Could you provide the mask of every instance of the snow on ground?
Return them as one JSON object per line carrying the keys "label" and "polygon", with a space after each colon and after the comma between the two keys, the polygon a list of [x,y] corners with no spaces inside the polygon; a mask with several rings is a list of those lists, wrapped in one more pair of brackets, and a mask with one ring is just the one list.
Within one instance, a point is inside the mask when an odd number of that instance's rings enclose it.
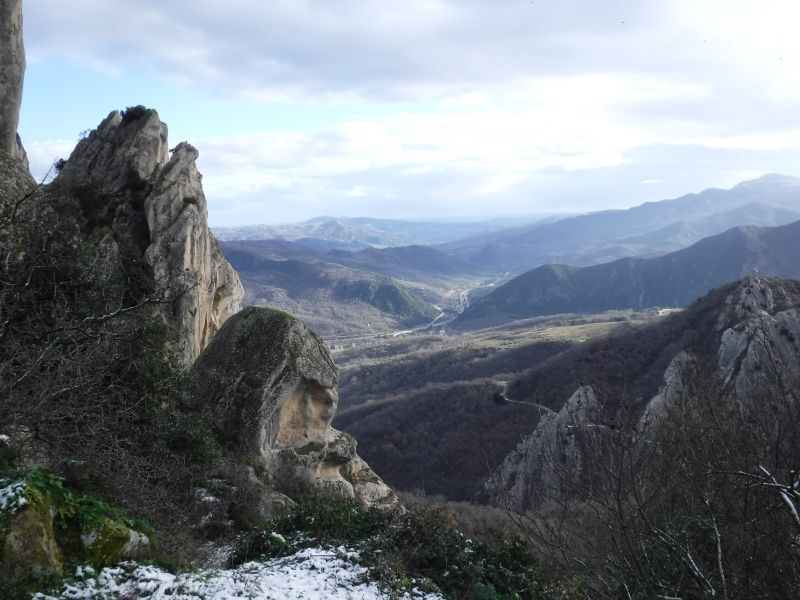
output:
{"label": "snow on ground", "polygon": [[[292,556],[260,562],[250,562],[229,570],[211,570],[174,575],[152,566],[140,566],[130,563],[116,567],[103,569],[99,574],[88,568],[78,569],[75,583],[67,584],[57,596],[37,594],[33,600],[93,600],[146,598],[152,600],[227,600],[248,598],[254,600],[388,600],[391,596],[363,578],[368,570],[354,562],[358,557],[357,553],[341,547],[333,549],[311,548],[300,551]],[[403,600],[442,600],[440,595],[412,591],[401,596]]]}
{"label": "snow on ground", "polygon": [[26,505],[25,492],[25,483],[22,481],[11,481],[7,479],[0,479],[0,513],[5,512],[14,512]]}

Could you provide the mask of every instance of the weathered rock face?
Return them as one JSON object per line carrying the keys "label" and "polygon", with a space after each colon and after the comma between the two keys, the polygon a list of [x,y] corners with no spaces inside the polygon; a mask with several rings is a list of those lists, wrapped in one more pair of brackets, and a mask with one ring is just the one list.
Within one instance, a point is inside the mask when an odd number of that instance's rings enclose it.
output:
{"label": "weathered rock face", "polygon": [[352,437],[330,427],[338,405],[338,372],[321,339],[293,317],[275,310],[249,307],[228,320],[191,368],[188,406],[208,413],[222,438],[244,463],[250,466],[262,481],[295,500],[318,495],[353,497],[369,505],[396,504],[395,495],[356,453],[356,443]]}
{"label": "weathered rock face", "polygon": [[586,479],[584,454],[593,442],[600,443],[599,428],[606,426],[601,424],[602,408],[593,389],[588,386],[579,387],[560,410],[543,415],[535,431],[524,439],[508,457],[487,484],[488,491],[500,503],[515,509],[521,509],[531,504],[538,505],[551,500],[557,501],[567,496]]}
{"label": "weathered rock face", "polygon": [[27,159],[17,132],[22,95],[24,75],[26,65],[22,31],[22,11],[21,0],[0,0],[0,149],[12,157],[23,162],[27,169]]}
{"label": "weathered rock face", "polygon": [[109,228],[117,248],[108,252],[120,256],[121,267],[136,286],[136,279],[154,278],[155,287],[165,298],[177,300],[162,305],[164,315],[170,327],[173,350],[183,365],[188,368],[227,318],[240,309],[243,291],[238,275],[222,256],[219,245],[207,226],[207,206],[196,164],[198,152],[187,143],[180,143],[169,157],[167,130],[155,111],[137,107],[123,113],[113,112],[77,146],[54,183],[62,192],[79,198],[92,225],[98,229]]}
{"label": "weathered rock face", "polygon": [[723,330],[717,356],[717,364],[725,380],[743,397],[751,397],[765,390],[779,391],[789,386],[800,377],[800,311],[792,299],[792,292],[779,280],[761,277],[756,274],[750,277],[729,300],[730,309],[725,318],[720,319],[719,328]]}
{"label": "weathered rock face", "polygon": [[[713,329],[702,333],[719,341],[715,355],[709,357],[736,398],[757,402],[767,398],[787,397],[800,378],[800,289],[795,282],[763,277],[754,274],[740,283],[721,305]],[[505,460],[487,485],[487,491],[494,500],[518,510],[544,506],[550,500],[562,500],[570,487],[586,489],[587,481],[583,466],[587,452],[604,453],[604,444],[614,436],[603,435],[608,417],[590,387],[580,387],[558,413],[545,415],[536,428]],[[669,407],[685,399],[690,380],[701,357],[682,350],[674,357],[663,375],[663,383],[655,396],[643,404],[636,436],[647,436],[658,427],[659,421]]]}

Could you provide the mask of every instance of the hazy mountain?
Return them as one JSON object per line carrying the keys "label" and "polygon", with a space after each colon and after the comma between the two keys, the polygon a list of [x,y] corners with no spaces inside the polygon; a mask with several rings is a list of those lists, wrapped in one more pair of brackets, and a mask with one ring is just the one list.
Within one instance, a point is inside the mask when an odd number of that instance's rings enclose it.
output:
{"label": "hazy mountain", "polygon": [[595,313],[607,310],[656,306],[677,307],[684,306],[723,283],[737,279],[754,269],[766,274],[784,277],[800,277],[800,221],[771,229],[752,226],[735,228],[718,235],[706,238],[683,250],[653,258],[627,258],[583,268],[560,265],[546,265],[527,272],[513,279],[472,304],[452,325],[457,328],[477,328],[518,319],[550,314],[569,313]]}
{"label": "hazy mountain", "polygon": [[319,254],[291,242],[230,242],[223,244],[224,255],[239,273],[245,288],[245,304],[272,306],[286,311],[305,321],[323,336],[334,336],[364,334],[400,329],[429,322],[440,313],[421,292],[400,284],[386,277],[323,260]]}
{"label": "hazy mountain", "polygon": [[475,271],[475,267],[466,262],[433,248],[417,245],[399,247],[383,248],[368,248],[356,252],[334,251],[329,253],[330,258],[344,264],[362,268],[394,277],[407,278],[416,278],[422,274],[432,276],[456,276],[470,273]]}
{"label": "hazy mountain", "polygon": [[[368,247],[402,246],[420,244],[434,244],[452,241],[476,234],[500,229],[509,225],[504,221],[462,223],[450,222],[422,222],[368,218],[364,217],[354,218],[317,217],[301,223],[278,225],[258,225],[238,227],[214,228],[214,234],[223,241],[279,239],[277,240],[302,241],[306,244],[316,244],[318,249],[327,249],[336,248],[348,250],[355,250]],[[323,248],[323,242],[328,242],[328,248]]]}
{"label": "hazy mountain", "polygon": [[481,267],[501,271],[521,272],[546,263],[563,263],[577,265],[595,264],[627,256],[670,252],[734,226],[753,224],[767,226],[781,225],[800,218],[800,178],[777,175],[766,175],[756,180],[744,182],[729,190],[711,189],[674,199],[648,203],[626,210],[610,210],[483,234],[441,245],[439,249]]}

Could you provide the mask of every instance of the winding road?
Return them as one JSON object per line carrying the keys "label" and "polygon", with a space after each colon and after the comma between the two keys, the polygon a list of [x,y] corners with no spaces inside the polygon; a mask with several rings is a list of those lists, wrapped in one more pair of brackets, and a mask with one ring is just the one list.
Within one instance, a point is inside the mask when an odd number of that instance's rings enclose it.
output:
{"label": "winding road", "polygon": [[505,401],[509,403],[521,404],[535,407],[545,412],[550,413],[556,413],[553,410],[543,405],[537,403],[524,401],[515,400],[507,396],[508,388],[508,381],[498,381],[496,382],[503,387],[500,393],[500,397]]}

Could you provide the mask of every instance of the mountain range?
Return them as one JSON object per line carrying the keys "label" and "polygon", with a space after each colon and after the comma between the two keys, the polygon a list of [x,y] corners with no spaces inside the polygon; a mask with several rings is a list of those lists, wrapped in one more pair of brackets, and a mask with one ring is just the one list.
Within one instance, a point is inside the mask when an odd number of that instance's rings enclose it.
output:
{"label": "mountain range", "polygon": [[711,189],[673,199],[647,203],[625,210],[608,210],[471,236],[464,239],[439,245],[438,249],[472,264],[477,268],[498,273],[508,272],[520,273],[544,264],[558,263],[582,266],[609,261],[627,256],[660,254],[677,250],[706,237],[740,225],[776,226],[800,219],[800,178],[778,175],[765,175],[759,179],[743,182],[729,190]]}
{"label": "mountain range", "polygon": [[[214,234],[223,241],[264,240],[269,239],[295,241],[321,250],[334,249],[356,250],[371,247],[380,247],[443,243],[508,227],[508,222],[501,219],[483,222],[449,222],[409,221],[360,217],[354,218],[321,216],[300,223],[272,225],[256,225],[237,227],[214,227]],[[537,220],[529,216],[528,221]]]}
{"label": "mountain range", "polygon": [[558,313],[594,313],[616,309],[640,309],[648,307],[684,307],[716,286],[738,279],[755,269],[763,273],[783,277],[800,277],[800,221],[778,227],[739,226],[720,234],[706,238],[682,250],[652,258],[627,258],[588,267],[578,267],[563,265],[545,265],[529,271],[511,280],[473,303],[452,323],[455,328],[470,329],[496,325],[513,320]]}

